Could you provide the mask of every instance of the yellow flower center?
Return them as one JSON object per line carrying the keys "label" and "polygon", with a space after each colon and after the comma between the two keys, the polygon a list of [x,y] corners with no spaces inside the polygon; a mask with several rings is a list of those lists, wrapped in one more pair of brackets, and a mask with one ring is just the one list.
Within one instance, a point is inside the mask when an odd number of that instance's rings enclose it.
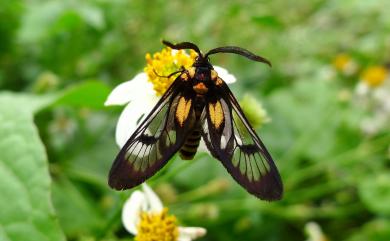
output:
{"label": "yellow flower center", "polygon": [[362,79],[368,86],[372,87],[376,87],[381,85],[387,77],[388,73],[387,69],[385,67],[381,66],[374,66],[367,68],[362,74]]}
{"label": "yellow flower center", "polygon": [[180,70],[182,67],[187,68],[191,67],[197,55],[195,51],[191,50],[189,55],[183,50],[179,50],[177,51],[167,47],[160,52],[154,53],[152,57],[148,52],[146,55],[147,66],[144,68],[144,72],[148,75],[148,80],[152,83],[157,95],[159,96],[163,95],[168,88],[179,74],[166,78],[171,74],[176,71]]}
{"label": "yellow flower center", "polygon": [[176,217],[172,215],[168,215],[168,209],[165,207],[161,213],[149,213],[145,212],[141,213],[141,219],[138,225],[137,234],[134,241],[176,241],[178,237],[178,229]]}
{"label": "yellow flower center", "polygon": [[340,71],[344,71],[348,66],[349,63],[351,63],[351,57],[349,55],[345,54],[338,54],[333,61],[333,65],[336,69]]}

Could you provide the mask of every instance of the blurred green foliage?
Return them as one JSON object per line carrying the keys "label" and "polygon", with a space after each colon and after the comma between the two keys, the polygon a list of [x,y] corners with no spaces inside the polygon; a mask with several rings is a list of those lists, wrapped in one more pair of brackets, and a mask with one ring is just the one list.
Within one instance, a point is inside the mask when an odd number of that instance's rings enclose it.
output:
{"label": "blurred green foliage", "polygon": [[[362,120],[371,113],[355,102],[354,89],[358,84],[360,70],[372,65],[384,65],[390,61],[390,1],[338,0],[289,1],[285,0],[263,1],[201,1],[59,0],[0,0],[0,172],[2,179],[0,186],[0,240],[84,240],[132,240],[132,236],[123,229],[120,218],[121,206],[132,191],[116,192],[107,186],[107,173],[118,150],[114,139],[115,125],[122,108],[103,108],[104,100],[113,87],[143,70],[146,53],[161,50],[161,38],[173,41],[193,41],[204,50],[223,45],[235,45],[247,48],[271,60],[274,68],[268,68],[239,57],[223,54],[212,57],[212,62],[225,67],[239,79],[231,88],[240,100],[248,92],[262,103],[272,120],[261,128],[260,135],[275,158],[285,184],[285,195],[282,201],[270,203],[261,201],[251,196],[235,183],[223,167],[207,154],[199,153],[195,161],[183,162],[177,157],[150,182],[182,224],[207,227],[208,233],[202,240],[305,240],[304,225],[311,221],[317,222],[329,240],[364,241],[388,241],[390,236],[390,195],[389,126],[372,135],[366,135],[360,128]],[[354,74],[346,75],[331,66],[338,53],[347,53],[359,66]]]}

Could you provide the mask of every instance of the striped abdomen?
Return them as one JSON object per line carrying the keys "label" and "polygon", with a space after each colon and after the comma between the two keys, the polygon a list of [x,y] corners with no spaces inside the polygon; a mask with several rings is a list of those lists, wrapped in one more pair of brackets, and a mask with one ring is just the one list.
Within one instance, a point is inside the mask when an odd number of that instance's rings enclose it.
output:
{"label": "striped abdomen", "polygon": [[192,160],[196,153],[200,142],[201,137],[201,133],[200,128],[195,128],[192,132],[187,138],[183,146],[181,147],[180,152],[180,157],[184,160]]}
{"label": "striped abdomen", "polygon": [[201,124],[199,121],[202,110],[202,106],[195,105],[195,109],[196,121],[195,127],[196,126],[188,137],[183,145],[180,150],[180,155],[181,159],[186,160],[192,160],[194,157],[197,151],[197,149],[199,145],[201,137]]}

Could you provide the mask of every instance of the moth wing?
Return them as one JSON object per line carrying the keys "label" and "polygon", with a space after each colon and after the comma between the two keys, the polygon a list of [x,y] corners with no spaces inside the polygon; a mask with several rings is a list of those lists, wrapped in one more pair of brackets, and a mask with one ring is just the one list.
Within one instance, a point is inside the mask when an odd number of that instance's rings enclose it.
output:
{"label": "moth wing", "polygon": [[193,127],[196,119],[193,104],[193,98],[184,92],[186,89],[179,76],[165,93],[153,109],[133,134],[122,148],[114,161],[109,174],[109,185],[113,188],[119,190],[128,189],[140,184],[152,176],[165,165],[168,161],[181,147],[190,131]]}
{"label": "moth wing", "polygon": [[271,156],[266,148],[249,123],[237,101],[225,83],[223,83],[213,94],[208,97],[204,111],[202,115],[203,120],[202,136],[209,150],[214,157],[222,162],[224,166],[234,179],[250,193],[261,199],[268,200],[276,200],[281,199],[283,191],[283,187],[280,175]]}

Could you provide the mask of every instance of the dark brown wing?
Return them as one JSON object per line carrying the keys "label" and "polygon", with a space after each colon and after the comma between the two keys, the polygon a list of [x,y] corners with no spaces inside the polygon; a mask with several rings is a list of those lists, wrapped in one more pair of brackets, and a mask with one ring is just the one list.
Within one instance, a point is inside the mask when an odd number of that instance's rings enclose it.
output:
{"label": "dark brown wing", "polygon": [[162,97],[150,113],[125,144],[117,156],[111,168],[109,175],[109,185],[113,188],[119,190],[131,188],[140,184],[153,175],[164,166],[173,155],[180,149],[193,126],[196,119],[193,104],[193,96],[191,96],[185,83],[178,77]]}
{"label": "dark brown wing", "polygon": [[283,186],[280,176],[272,158],[262,142],[253,129],[244,115],[237,101],[225,83],[220,86],[217,86],[213,94],[206,97],[206,105],[203,114],[203,131],[202,135],[209,150],[214,157],[219,159],[234,179],[250,193],[264,200],[276,200],[281,199],[283,191]]}

